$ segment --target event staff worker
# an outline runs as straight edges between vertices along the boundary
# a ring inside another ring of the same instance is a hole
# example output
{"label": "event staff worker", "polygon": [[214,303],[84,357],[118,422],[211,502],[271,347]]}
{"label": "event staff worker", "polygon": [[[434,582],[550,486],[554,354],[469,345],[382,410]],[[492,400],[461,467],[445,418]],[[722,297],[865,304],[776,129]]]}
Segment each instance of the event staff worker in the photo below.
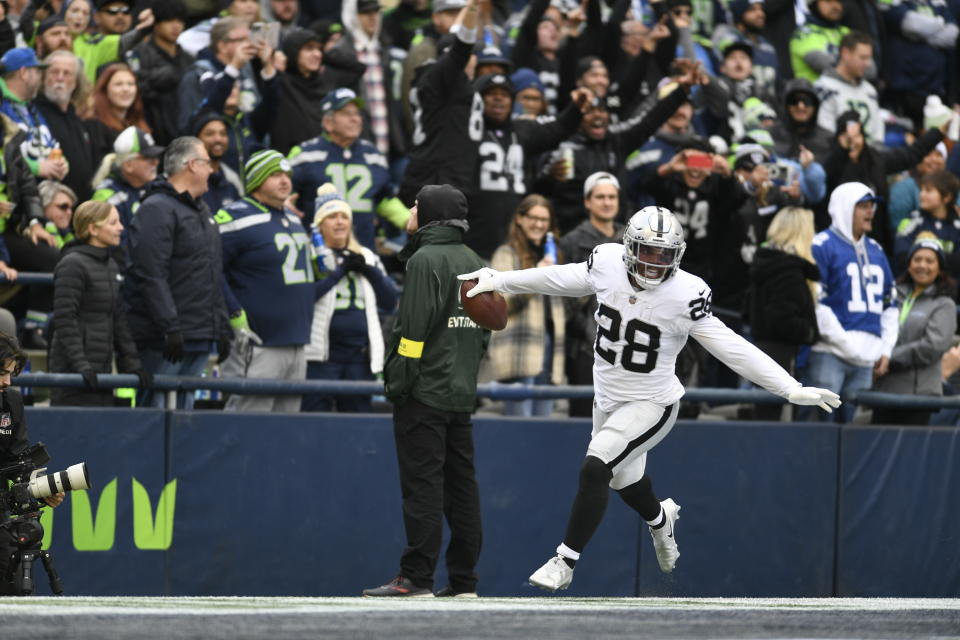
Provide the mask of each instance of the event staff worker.
{"label": "event staff worker", "polygon": [[288,155],[293,172],[294,191],[298,194],[297,207],[308,216],[314,214],[317,188],[330,181],[344,197],[353,212],[353,231],[360,245],[375,251],[376,216],[380,216],[400,229],[404,227],[409,217],[409,210],[395,197],[386,155],[380,152],[374,144],[359,137],[363,128],[363,118],[360,110],[365,102],[348,88],[340,88],[328,94],[321,104],[324,133],[294,147]]}
{"label": "event staff worker", "polygon": [[[224,366],[224,374],[254,378],[305,379],[307,366],[304,347],[309,343],[317,285],[314,278],[309,239],[299,218],[284,205],[292,191],[290,162],[276,150],[266,150],[255,153],[246,164],[244,172],[246,196],[216,213],[223,249],[224,291],[233,326],[239,339],[232,356]],[[301,396],[248,396],[234,395],[228,401],[226,409],[248,411],[300,411]]]}
{"label": "event staff worker", "polygon": [[474,448],[470,415],[476,403],[477,372],[491,335],[467,318],[459,301],[458,269],[475,270],[483,265],[479,257],[463,243],[468,207],[463,193],[449,185],[427,185],[418,192],[407,229],[411,237],[399,257],[406,265],[406,277],[384,369],[386,395],[394,404],[394,424],[407,543],[400,560],[400,573],[385,585],[362,592],[367,597],[432,597],[433,576],[441,549],[444,514],[451,532],[446,558],[449,584],[436,595],[476,597],[476,569],[482,538],[479,497],[474,464]]}

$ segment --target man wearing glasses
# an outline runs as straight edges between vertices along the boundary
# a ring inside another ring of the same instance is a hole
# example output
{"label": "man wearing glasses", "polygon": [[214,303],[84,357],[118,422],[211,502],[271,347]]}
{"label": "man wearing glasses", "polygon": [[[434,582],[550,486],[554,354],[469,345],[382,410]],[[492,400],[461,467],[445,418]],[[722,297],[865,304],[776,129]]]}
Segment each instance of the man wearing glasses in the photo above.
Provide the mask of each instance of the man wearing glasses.
{"label": "man wearing glasses", "polygon": [[[222,290],[223,274],[219,231],[208,208],[200,198],[206,191],[211,170],[211,160],[202,142],[195,137],[185,136],[171,141],[164,158],[164,169],[169,179],[152,183],[128,231],[127,246],[130,263],[125,284],[125,296],[129,303],[128,323],[144,367],[151,374],[199,376],[206,366],[212,347],[216,346],[221,362],[229,355],[232,335]],[[163,406],[163,395],[143,390],[138,395],[138,406]],[[192,393],[179,393],[177,408],[193,408]]]}
{"label": "man wearing glasses", "polygon": [[129,31],[133,23],[133,3],[129,0],[102,0],[96,3],[97,9],[93,17],[99,33],[121,35]]}

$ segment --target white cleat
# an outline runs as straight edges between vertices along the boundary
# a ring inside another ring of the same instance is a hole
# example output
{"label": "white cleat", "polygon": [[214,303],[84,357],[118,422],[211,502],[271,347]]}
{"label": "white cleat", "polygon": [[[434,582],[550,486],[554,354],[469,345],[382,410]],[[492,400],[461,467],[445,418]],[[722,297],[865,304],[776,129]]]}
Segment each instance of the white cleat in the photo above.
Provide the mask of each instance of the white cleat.
{"label": "white cleat", "polygon": [[671,499],[666,499],[660,503],[664,512],[665,524],[658,529],[650,529],[658,562],[661,570],[666,573],[671,573],[680,554],[676,543],[674,527],[675,521],[679,519],[680,506]]}
{"label": "white cleat", "polygon": [[572,581],[573,573],[573,569],[567,565],[562,556],[558,555],[549,560],[529,577],[529,584],[551,592],[567,589]]}

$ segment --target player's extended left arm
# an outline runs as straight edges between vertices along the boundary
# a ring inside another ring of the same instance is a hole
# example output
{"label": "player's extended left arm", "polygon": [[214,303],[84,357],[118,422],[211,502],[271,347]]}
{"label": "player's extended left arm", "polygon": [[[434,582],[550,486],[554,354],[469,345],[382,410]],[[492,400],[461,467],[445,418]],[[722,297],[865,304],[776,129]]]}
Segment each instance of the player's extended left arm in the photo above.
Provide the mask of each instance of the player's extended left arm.
{"label": "player's extended left arm", "polygon": [[578,297],[595,294],[595,289],[588,275],[587,262],[568,264],[501,272],[486,267],[470,273],[458,275],[459,280],[478,280],[478,284],[466,294],[469,298],[484,292],[493,291],[512,294],[523,294],[527,293]]}
{"label": "player's extended left arm", "polygon": [[714,316],[707,316],[695,322],[691,329],[691,335],[714,356],[736,372],[769,391],[786,399],[792,403],[802,405],[816,405],[828,412],[840,406],[841,402],[838,395],[832,391],[813,387],[804,387],[765,353],[730,329]]}

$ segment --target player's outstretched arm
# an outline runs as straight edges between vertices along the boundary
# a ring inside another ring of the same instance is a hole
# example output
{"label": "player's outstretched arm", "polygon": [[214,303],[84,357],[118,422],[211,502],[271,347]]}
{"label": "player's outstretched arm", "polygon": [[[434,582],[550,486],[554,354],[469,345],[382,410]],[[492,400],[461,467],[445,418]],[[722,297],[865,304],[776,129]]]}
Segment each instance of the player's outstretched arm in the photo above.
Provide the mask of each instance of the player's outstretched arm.
{"label": "player's outstretched arm", "polygon": [[594,294],[595,289],[589,276],[586,263],[568,264],[501,272],[486,267],[470,273],[458,275],[459,280],[478,280],[478,284],[466,294],[469,298],[481,293],[492,291],[513,294],[541,294],[579,297]]}
{"label": "player's outstretched arm", "polygon": [[816,405],[828,413],[841,405],[841,401],[839,397],[835,392],[825,389],[814,387],[801,387],[789,393],[787,398],[789,402],[799,405]]}

